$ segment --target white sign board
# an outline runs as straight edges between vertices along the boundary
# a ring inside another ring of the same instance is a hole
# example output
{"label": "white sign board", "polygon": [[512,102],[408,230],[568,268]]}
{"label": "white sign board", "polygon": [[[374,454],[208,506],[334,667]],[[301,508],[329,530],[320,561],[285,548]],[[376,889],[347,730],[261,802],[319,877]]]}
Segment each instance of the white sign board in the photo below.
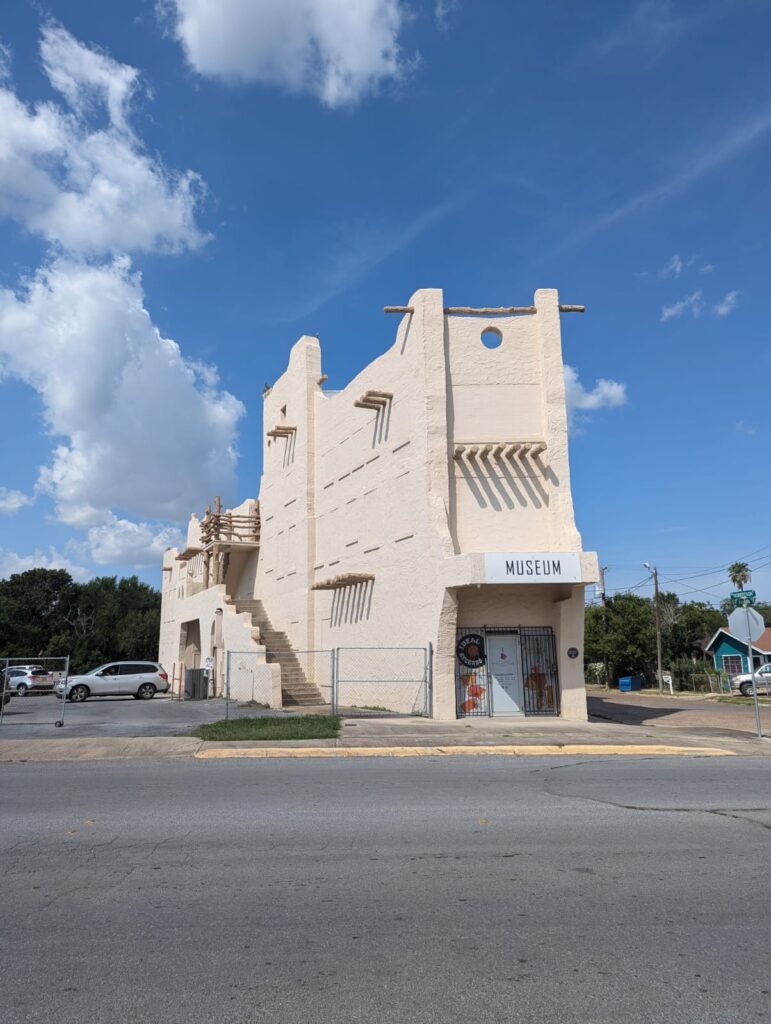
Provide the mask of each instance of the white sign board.
{"label": "white sign board", "polygon": [[211,656],[207,656],[204,660],[204,666],[206,671],[211,672],[214,666],[214,658]]}
{"label": "white sign board", "polygon": [[576,552],[528,552],[524,553],[485,553],[485,583],[514,583],[518,584],[537,583],[581,583],[581,569],[580,554]]}
{"label": "white sign board", "polygon": [[766,627],[762,616],[753,607],[747,608],[737,608],[728,615],[728,629],[733,636],[746,641],[747,635],[747,619],[749,615],[750,634],[752,642],[756,641],[763,633]]}

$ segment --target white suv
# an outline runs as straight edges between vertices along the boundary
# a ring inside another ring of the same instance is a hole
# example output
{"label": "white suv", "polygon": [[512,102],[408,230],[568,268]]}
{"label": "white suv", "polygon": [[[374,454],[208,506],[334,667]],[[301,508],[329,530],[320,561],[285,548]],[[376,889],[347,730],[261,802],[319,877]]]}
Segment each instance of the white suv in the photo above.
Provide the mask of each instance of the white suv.
{"label": "white suv", "polygon": [[[755,683],[758,694],[771,695],[771,662],[763,665],[755,670]],[[733,689],[738,689],[741,694],[745,696],[753,696],[753,689],[752,676],[748,673],[733,676],[732,683]]]}
{"label": "white suv", "polygon": [[[112,662],[98,667],[85,674],[70,677],[66,684],[66,698],[74,702],[82,702],[93,696],[108,696],[131,695],[138,699],[150,699],[157,693],[166,693],[169,689],[168,675],[160,664],[148,662]],[[55,695],[60,698],[65,695],[65,683],[61,681],[55,685]]]}

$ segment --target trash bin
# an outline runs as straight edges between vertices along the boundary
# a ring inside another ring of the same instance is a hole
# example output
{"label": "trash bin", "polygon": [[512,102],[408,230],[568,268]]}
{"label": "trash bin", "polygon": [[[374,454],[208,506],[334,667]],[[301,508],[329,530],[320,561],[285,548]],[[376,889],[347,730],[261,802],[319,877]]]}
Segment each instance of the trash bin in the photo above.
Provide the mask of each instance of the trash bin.
{"label": "trash bin", "polygon": [[185,699],[190,700],[206,700],[208,696],[208,674],[206,669],[201,668],[186,669],[185,676]]}
{"label": "trash bin", "polygon": [[618,687],[620,692],[629,692],[641,689],[642,683],[642,677],[638,676],[627,676],[618,678]]}

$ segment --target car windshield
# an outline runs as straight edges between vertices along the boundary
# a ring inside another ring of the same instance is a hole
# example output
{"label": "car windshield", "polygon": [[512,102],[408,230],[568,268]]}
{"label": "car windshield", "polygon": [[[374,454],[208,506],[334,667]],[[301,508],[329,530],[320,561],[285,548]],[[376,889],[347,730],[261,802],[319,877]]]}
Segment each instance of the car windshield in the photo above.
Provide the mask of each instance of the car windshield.
{"label": "car windshield", "polygon": [[106,668],[107,668],[110,663],[106,663],[101,665],[100,665],[84,674],[88,675],[94,675]]}

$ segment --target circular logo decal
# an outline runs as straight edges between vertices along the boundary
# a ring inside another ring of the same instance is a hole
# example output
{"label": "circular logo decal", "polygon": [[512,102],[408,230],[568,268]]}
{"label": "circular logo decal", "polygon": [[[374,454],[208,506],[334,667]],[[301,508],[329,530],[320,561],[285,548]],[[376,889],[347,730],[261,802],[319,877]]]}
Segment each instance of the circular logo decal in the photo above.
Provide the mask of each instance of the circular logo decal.
{"label": "circular logo decal", "polygon": [[567,655],[572,659],[578,658],[579,653],[579,649],[572,647],[567,650]]}
{"label": "circular logo decal", "polygon": [[456,650],[456,654],[459,661],[464,665],[470,668],[477,668],[483,666],[486,660],[484,645],[484,639],[480,634],[470,633],[460,638],[457,643]]}

